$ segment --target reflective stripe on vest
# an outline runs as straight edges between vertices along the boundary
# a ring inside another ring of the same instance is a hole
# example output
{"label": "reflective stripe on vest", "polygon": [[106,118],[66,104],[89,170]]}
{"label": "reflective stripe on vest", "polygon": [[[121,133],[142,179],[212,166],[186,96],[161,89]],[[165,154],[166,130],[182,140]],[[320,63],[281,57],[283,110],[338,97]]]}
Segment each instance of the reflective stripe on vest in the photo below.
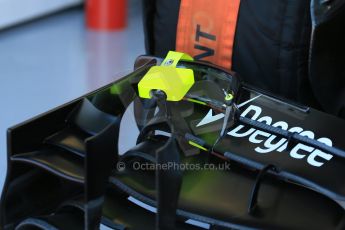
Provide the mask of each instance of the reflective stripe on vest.
{"label": "reflective stripe on vest", "polygon": [[177,32],[176,45],[176,51],[187,53],[198,60],[205,60],[225,68],[230,70],[232,66],[232,59],[234,40],[240,4],[240,0],[216,0],[212,1],[208,0],[181,0]]}

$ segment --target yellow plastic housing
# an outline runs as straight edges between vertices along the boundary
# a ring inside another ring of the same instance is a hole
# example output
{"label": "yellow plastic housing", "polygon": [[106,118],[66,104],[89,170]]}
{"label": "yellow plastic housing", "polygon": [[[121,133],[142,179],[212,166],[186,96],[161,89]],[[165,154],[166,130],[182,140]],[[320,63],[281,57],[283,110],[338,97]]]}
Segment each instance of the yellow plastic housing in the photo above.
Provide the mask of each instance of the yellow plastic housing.
{"label": "yellow plastic housing", "polygon": [[189,56],[182,53],[170,51],[164,61],[163,61],[161,66],[155,66],[150,68],[150,69],[142,79],[138,85],[139,96],[143,98],[151,98],[151,90],[160,90],[164,91],[167,96],[167,101],[178,101],[182,100],[185,95],[194,84],[194,74],[193,70],[189,69],[181,68],[175,68],[179,60],[194,60]]}

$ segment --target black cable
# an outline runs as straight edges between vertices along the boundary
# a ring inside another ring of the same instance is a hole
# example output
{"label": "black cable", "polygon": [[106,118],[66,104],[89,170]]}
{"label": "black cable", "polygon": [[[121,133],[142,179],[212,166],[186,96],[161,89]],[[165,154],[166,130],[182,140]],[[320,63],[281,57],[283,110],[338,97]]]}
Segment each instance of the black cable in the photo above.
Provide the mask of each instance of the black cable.
{"label": "black cable", "polygon": [[305,136],[303,136],[298,133],[294,133],[287,130],[284,130],[280,128],[271,126],[261,122],[256,121],[246,117],[238,116],[238,121],[249,126],[275,135],[280,136],[292,141],[296,141],[303,144],[316,148],[323,151],[340,157],[345,158],[345,151],[335,147],[329,146],[323,143]]}

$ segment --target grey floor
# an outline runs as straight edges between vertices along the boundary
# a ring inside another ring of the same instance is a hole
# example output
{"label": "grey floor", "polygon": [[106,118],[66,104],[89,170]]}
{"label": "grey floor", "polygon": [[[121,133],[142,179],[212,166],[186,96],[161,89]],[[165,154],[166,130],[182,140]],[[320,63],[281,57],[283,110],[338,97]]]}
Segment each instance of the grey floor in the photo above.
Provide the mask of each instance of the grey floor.
{"label": "grey floor", "polygon": [[137,56],[144,53],[144,39],[141,16],[141,8],[137,1],[130,3],[128,27],[123,31],[108,33],[95,32],[86,30],[84,24],[84,15],[82,9],[73,9],[14,28],[0,32],[0,97],[2,101],[0,108],[0,192],[4,181],[6,169],[6,129],[9,127],[64,103],[117,79],[132,70],[133,62]]}

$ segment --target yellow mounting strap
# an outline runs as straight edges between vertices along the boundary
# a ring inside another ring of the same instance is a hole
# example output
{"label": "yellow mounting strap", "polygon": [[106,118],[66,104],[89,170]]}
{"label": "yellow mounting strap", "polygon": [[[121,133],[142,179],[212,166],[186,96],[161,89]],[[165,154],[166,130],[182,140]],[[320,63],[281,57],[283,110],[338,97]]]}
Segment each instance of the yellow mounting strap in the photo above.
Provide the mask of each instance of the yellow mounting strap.
{"label": "yellow mounting strap", "polygon": [[192,69],[178,68],[176,66],[180,60],[193,60],[193,58],[188,55],[183,53],[170,51],[160,66],[155,66],[151,68],[141,80],[138,85],[139,96],[142,98],[151,98],[151,94],[150,94],[152,90],[160,90],[164,91],[167,96],[167,101],[178,101],[182,100],[186,93],[187,93],[194,83],[194,74]]}

